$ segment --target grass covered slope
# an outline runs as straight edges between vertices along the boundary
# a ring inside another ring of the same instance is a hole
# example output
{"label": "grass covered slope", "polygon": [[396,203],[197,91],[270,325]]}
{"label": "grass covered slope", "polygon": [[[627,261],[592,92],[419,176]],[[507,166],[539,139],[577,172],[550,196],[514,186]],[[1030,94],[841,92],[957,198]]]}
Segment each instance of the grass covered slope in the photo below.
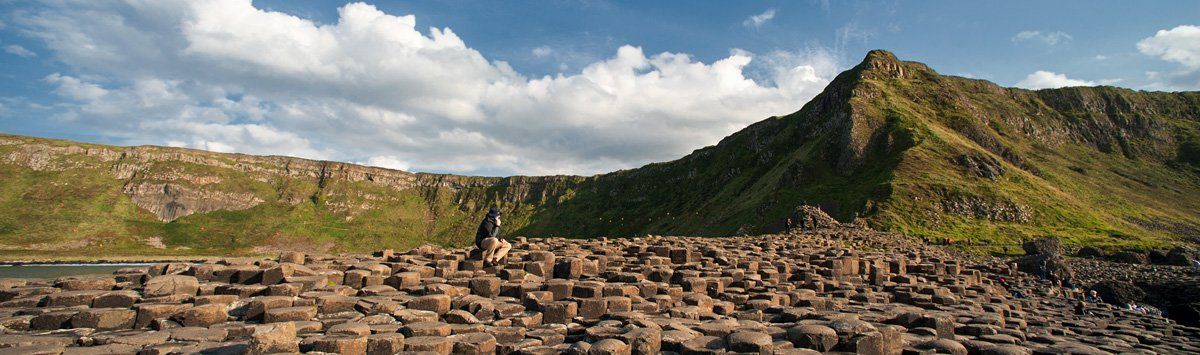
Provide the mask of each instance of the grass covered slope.
{"label": "grass covered slope", "polygon": [[348,251],[411,247],[424,242],[462,246],[470,242],[478,219],[491,204],[506,210],[506,230],[519,235],[580,237],[676,234],[711,236],[779,230],[782,220],[802,204],[817,205],[845,223],[858,217],[872,226],[925,238],[971,239],[984,244],[1015,245],[1022,239],[1055,235],[1073,243],[1114,247],[1159,245],[1198,240],[1200,224],[1200,93],[1153,93],[1106,87],[1030,91],[1003,87],[984,81],[942,76],[920,63],[904,62],[883,51],[872,51],[861,64],[839,75],[824,91],[794,114],[766,119],[678,160],[589,177],[564,176],[495,178],[413,173],[306,159],[225,154],[166,147],[115,147],[0,134],[0,256],[220,255],[270,252],[281,249]]}
{"label": "grass covered slope", "polygon": [[405,248],[427,243],[448,245],[468,243],[480,216],[491,205],[505,205],[511,222],[519,225],[528,216],[522,210],[581,178],[570,177],[496,178],[411,173],[337,163],[282,157],[262,157],[161,147],[116,147],[0,134],[0,257],[38,256],[52,258],[74,258],[152,255],[219,255],[265,253],[279,250],[338,251],[362,251],[386,248]]}
{"label": "grass covered slope", "polygon": [[1055,235],[1074,243],[1104,246],[1158,246],[1188,240],[1196,243],[1200,230],[1200,187],[1196,155],[1188,150],[1200,138],[1200,93],[1150,93],[1107,87],[1031,91],[1000,87],[989,82],[940,75],[920,63],[902,62],[886,51],[872,51],[861,64],[837,77],[824,92],[792,115],[770,118],[679,160],[605,175],[579,188],[568,202],[540,208],[528,232],[591,236],[650,232],[696,235],[721,235],[774,229],[799,204],[819,205],[844,223],[860,216],[874,227],[926,238],[970,239],[978,243],[1016,246],[1022,239]]}

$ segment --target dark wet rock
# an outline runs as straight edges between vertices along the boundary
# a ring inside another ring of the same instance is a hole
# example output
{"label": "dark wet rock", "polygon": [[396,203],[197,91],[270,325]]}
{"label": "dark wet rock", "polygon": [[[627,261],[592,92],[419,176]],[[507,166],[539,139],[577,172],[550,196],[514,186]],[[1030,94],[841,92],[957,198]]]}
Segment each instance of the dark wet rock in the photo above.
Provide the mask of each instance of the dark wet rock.
{"label": "dark wet rock", "polygon": [[1091,289],[1097,292],[1098,296],[1105,302],[1112,304],[1123,306],[1133,302],[1140,302],[1145,296],[1145,292],[1132,283],[1119,281],[1105,281],[1092,286]]}
{"label": "dark wet rock", "polygon": [[1195,260],[1200,257],[1200,253],[1191,248],[1183,246],[1177,246],[1169,251],[1164,258],[1163,263],[1169,265],[1192,267]]}

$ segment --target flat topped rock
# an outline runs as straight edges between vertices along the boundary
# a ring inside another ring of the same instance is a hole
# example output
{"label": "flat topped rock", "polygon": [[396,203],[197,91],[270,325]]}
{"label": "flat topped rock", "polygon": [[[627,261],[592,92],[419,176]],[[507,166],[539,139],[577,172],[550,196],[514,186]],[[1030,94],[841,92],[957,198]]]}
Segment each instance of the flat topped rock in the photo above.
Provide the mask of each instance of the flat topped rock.
{"label": "flat topped rock", "polygon": [[886,235],[839,229],[819,229],[796,235],[718,238],[646,237],[623,239],[513,239],[514,248],[502,264],[485,266],[468,249],[422,248],[371,256],[282,254],[279,259],[235,259],[203,264],[176,263],[120,272],[110,277],[0,281],[0,349],[26,349],[32,353],[93,353],[102,352],[183,353],[216,352],[283,353],[302,352],[384,354],[415,352],[484,354],[515,353],[655,354],[660,353],[764,353],[809,354],[814,352],[996,354],[1039,352],[1135,352],[1184,353],[1195,350],[1200,330],[1129,310],[1088,302],[1079,307],[1074,292],[1014,271],[1006,261],[971,260]]}

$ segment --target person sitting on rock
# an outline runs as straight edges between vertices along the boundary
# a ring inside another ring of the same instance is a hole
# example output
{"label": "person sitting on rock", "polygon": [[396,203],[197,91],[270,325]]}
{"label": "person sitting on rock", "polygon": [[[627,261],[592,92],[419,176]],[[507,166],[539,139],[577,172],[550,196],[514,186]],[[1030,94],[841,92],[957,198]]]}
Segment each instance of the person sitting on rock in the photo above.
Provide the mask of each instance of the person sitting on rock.
{"label": "person sitting on rock", "polygon": [[500,217],[501,213],[498,208],[492,207],[481,222],[477,230],[475,241],[476,246],[482,251],[481,257],[485,266],[490,266],[499,263],[507,254],[512,248],[511,244],[503,239],[500,228],[501,224]]}

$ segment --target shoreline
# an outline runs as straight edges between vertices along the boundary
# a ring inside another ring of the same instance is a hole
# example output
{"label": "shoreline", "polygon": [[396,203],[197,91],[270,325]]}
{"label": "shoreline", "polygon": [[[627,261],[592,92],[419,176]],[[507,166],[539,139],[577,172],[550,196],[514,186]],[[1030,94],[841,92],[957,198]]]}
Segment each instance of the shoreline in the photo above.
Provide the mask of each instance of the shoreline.
{"label": "shoreline", "polygon": [[203,263],[207,261],[223,259],[227,257],[209,256],[161,256],[139,257],[123,257],[115,256],[111,257],[90,258],[88,257],[39,257],[4,259],[0,259],[0,266],[20,266],[53,265],[65,266],[74,265],[82,266],[91,265],[116,265],[125,264],[136,265],[163,263],[181,262],[188,263]]}

